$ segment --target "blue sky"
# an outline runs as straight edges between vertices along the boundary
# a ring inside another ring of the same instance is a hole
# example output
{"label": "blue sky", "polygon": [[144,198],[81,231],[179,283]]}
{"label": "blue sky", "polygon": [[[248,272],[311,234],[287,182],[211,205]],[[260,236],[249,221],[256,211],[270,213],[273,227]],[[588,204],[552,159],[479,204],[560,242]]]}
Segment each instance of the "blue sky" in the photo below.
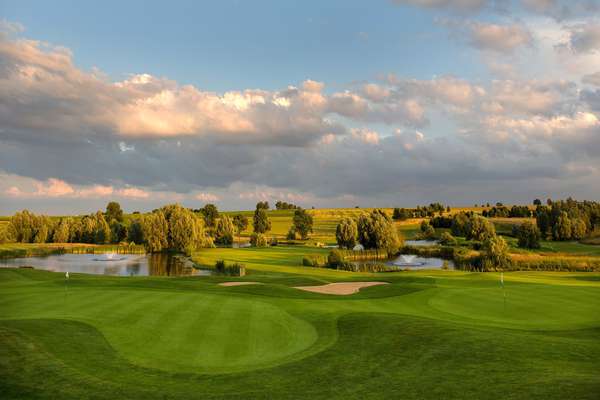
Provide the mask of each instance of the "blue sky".
{"label": "blue sky", "polygon": [[22,23],[27,28],[27,35],[67,47],[77,55],[76,63],[86,70],[96,66],[117,80],[126,74],[143,72],[163,76],[210,90],[223,91],[249,87],[277,89],[309,78],[327,82],[332,88],[353,82],[373,79],[381,74],[393,73],[402,76],[424,79],[443,74],[478,77],[487,75],[480,65],[469,62],[472,52],[449,38],[446,29],[431,22],[434,16],[428,11],[413,7],[399,7],[387,1],[373,1],[365,8],[365,1],[229,1],[209,2],[189,1],[168,3],[140,1],[67,2],[3,1],[2,12],[6,19]]}
{"label": "blue sky", "polygon": [[294,202],[303,206],[408,206],[439,201],[455,205],[489,202],[528,202],[535,197],[600,198],[600,2],[596,0],[456,0],[294,1],[48,2],[4,0],[0,6],[0,216],[24,208],[51,213],[92,212],[111,200],[119,200],[127,210],[143,210],[176,201],[194,208],[211,201],[224,209],[250,209],[259,200]]}

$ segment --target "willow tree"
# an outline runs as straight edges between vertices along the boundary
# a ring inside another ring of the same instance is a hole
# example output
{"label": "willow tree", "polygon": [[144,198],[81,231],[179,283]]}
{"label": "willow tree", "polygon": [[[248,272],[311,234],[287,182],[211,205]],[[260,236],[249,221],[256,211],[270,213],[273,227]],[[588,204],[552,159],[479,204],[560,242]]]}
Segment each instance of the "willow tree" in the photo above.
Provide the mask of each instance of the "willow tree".
{"label": "willow tree", "polygon": [[357,238],[357,225],[355,220],[350,218],[343,218],[338,224],[336,228],[336,239],[337,243],[340,248],[353,249],[356,244]]}
{"label": "willow tree", "polygon": [[216,244],[225,245],[230,245],[233,243],[234,225],[231,219],[226,215],[222,215],[217,221],[214,233],[215,241]]}

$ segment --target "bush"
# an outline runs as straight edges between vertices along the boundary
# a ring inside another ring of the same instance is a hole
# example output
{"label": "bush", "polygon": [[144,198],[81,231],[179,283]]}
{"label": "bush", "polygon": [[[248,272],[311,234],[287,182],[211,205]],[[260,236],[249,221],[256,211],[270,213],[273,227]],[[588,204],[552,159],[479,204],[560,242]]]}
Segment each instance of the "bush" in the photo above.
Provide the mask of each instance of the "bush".
{"label": "bush", "polygon": [[218,274],[222,274],[232,276],[245,276],[245,265],[238,263],[233,263],[228,265],[224,260],[217,260],[215,264],[215,270]]}
{"label": "bush", "polygon": [[253,233],[250,238],[250,242],[253,247],[266,247],[268,246],[268,242],[267,238],[264,234],[258,233]]}
{"label": "bush", "polygon": [[344,260],[342,253],[337,249],[332,249],[334,250],[331,250],[328,256],[328,266],[332,267],[333,268],[337,268],[339,264],[341,264]]}
{"label": "bush", "polygon": [[320,268],[326,266],[327,262],[326,261],[323,257],[311,255],[312,256],[304,256],[302,260],[302,265],[304,266]]}

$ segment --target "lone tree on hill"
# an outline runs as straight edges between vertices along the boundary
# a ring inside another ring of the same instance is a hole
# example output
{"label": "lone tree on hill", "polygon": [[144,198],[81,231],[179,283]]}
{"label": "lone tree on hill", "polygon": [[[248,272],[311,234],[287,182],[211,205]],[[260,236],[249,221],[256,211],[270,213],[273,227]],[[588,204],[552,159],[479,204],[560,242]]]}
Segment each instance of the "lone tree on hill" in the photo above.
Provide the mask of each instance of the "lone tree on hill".
{"label": "lone tree on hill", "polygon": [[311,215],[307,211],[303,209],[296,209],[294,213],[293,222],[294,229],[296,233],[298,233],[303,240],[307,239],[309,234],[313,232],[313,219]]}
{"label": "lone tree on hill", "polygon": [[263,234],[271,229],[271,223],[264,208],[256,208],[253,218],[253,229],[255,233]]}

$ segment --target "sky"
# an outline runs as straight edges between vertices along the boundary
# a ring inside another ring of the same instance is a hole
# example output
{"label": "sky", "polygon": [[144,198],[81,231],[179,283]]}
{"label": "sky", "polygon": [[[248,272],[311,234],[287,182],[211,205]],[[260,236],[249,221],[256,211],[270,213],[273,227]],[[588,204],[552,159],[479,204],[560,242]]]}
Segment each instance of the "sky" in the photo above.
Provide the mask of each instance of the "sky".
{"label": "sky", "polygon": [[3,0],[0,4],[0,216],[23,209],[52,214],[88,213],[103,208],[109,200],[119,201],[126,211],[146,211],[174,201],[197,209],[210,202],[225,210],[252,209],[257,201],[288,201],[304,207],[408,207],[437,201],[452,205],[470,205],[483,202],[528,203],[537,198],[600,199],[600,0],[505,0],[241,1],[100,2]]}

